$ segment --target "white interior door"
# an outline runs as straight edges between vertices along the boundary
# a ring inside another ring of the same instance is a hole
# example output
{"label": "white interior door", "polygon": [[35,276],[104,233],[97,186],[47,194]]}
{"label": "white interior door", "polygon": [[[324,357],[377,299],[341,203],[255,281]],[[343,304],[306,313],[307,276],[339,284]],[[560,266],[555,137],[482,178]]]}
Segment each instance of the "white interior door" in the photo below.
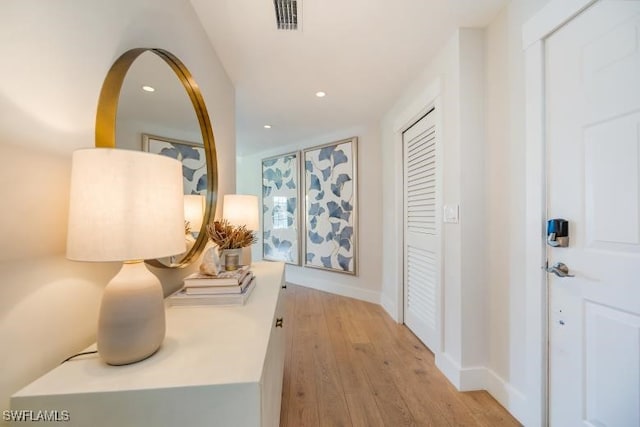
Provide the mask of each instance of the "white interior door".
{"label": "white interior door", "polygon": [[548,265],[563,262],[575,276],[562,278],[549,273],[549,409],[550,425],[556,427],[593,426],[627,427],[640,426],[640,67],[640,1],[613,1],[601,0],[567,23],[547,39],[545,47],[545,87],[547,135],[547,218],[563,218],[569,220],[570,244],[568,248],[548,248]]}
{"label": "white interior door", "polygon": [[439,351],[440,333],[440,258],[441,254],[440,231],[439,148],[434,110],[431,111],[403,133],[404,169],[404,293],[404,322],[426,346],[434,352]]}

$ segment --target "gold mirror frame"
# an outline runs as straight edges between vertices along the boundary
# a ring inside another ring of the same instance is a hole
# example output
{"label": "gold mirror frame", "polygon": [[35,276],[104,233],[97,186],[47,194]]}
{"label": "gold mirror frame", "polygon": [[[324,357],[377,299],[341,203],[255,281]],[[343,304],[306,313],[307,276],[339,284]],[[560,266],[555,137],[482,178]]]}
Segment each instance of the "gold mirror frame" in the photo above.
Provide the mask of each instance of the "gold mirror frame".
{"label": "gold mirror frame", "polygon": [[164,264],[157,260],[145,260],[152,266],[162,268],[181,268],[187,266],[198,257],[206,245],[208,238],[204,228],[214,217],[216,208],[218,180],[217,157],[212,127],[204,100],[197,84],[186,66],[175,56],[166,50],[154,48],[135,48],[124,53],[116,60],[108,72],[102,87],[99,99],[96,118],[95,147],[116,148],[116,120],[119,98],[124,80],[129,69],[136,59],[143,53],[148,51],[154,53],[170,66],[184,87],[191,101],[199,123],[203,141],[203,145],[206,156],[207,178],[207,191],[203,221],[203,225],[193,246],[182,258],[179,262],[170,266]]}

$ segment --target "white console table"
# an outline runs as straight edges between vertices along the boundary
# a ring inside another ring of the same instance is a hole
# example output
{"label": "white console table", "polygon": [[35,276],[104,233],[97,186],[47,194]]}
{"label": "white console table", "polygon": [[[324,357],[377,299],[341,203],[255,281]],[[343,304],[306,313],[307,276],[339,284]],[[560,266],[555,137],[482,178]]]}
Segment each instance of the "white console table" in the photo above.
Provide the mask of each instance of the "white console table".
{"label": "white console table", "polygon": [[[132,365],[108,366],[95,354],[79,357],[59,366],[13,395],[11,399],[11,410],[29,410],[68,411],[70,420],[57,425],[82,426],[136,427],[147,426],[162,427],[217,426],[224,427],[279,426],[284,357],[283,308],[279,298],[284,282],[284,263],[259,262],[252,266],[256,276],[256,286],[245,305],[232,307],[210,306],[169,307],[166,313],[167,333],[161,349],[148,359]],[[19,421],[20,426],[30,424]],[[41,421],[32,425],[44,425]]]}

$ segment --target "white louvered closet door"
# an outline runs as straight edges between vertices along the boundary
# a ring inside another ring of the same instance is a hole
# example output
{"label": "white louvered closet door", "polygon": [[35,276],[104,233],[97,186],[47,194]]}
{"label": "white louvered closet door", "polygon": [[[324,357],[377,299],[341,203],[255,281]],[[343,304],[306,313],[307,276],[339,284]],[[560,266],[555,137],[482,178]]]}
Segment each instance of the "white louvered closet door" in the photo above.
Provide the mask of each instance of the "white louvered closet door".
{"label": "white louvered closet door", "polygon": [[432,110],[403,133],[404,171],[404,322],[431,351],[435,352],[439,351],[440,335],[440,312],[441,308],[440,289],[441,264],[440,221],[440,153],[435,116],[436,111]]}

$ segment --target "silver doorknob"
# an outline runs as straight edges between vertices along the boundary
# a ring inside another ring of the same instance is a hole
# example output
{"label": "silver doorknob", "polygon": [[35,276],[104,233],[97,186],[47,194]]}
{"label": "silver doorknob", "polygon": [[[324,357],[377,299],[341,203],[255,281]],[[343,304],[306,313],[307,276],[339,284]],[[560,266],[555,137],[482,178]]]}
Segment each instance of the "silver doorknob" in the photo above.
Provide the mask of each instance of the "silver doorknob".
{"label": "silver doorknob", "polygon": [[547,272],[553,273],[557,276],[562,278],[567,277],[576,277],[572,274],[569,274],[569,269],[565,264],[561,262],[556,262],[553,266],[549,267],[548,266],[545,268]]}

